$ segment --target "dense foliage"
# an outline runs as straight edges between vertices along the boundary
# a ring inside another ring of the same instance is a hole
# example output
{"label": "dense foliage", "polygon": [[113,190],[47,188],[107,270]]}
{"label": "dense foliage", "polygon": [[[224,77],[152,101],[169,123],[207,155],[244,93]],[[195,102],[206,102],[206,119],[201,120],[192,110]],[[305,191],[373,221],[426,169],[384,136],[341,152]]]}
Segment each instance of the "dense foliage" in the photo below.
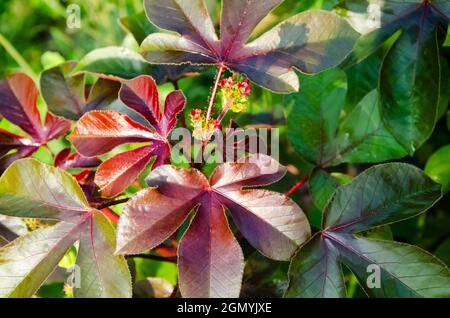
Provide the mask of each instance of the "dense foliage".
{"label": "dense foliage", "polygon": [[66,22],[75,13],[67,11],[62,1],[1,1],[0,6],[0,281],[0,297],[450,297],[450,216],[448,212],[450,183],[450,98],[449,41],[450,0],[203,0],[79,1],[81,27],[72,29]]}

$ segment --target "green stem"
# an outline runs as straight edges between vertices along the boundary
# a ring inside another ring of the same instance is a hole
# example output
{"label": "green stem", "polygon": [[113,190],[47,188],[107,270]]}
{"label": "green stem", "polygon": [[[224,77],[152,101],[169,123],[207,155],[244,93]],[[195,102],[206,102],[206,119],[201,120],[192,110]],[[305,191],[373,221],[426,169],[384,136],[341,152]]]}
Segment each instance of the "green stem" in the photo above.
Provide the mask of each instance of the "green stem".
{"label": "green stem", "polygon": [[0,46],[4,47],[5,50],[26,73],[35,79],[36,75],[33,70],[25,60],[22,56],[6,38],[0,33]]}

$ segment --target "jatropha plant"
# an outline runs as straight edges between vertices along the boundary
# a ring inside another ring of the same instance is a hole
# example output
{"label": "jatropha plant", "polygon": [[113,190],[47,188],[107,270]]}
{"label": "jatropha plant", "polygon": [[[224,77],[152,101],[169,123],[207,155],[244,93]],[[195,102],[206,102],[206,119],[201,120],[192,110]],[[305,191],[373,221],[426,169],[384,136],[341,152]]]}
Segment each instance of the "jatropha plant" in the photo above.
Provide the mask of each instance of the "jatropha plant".
{"label": "jatropha plant", "polygon": [[[125,48],[105,48],[90,53],[79,62],[70,61],[43,71],[40,81],[42,100],[32,79],[23,73],[7,76],[0,84],[0,113],[8,125],[0,127],[0,215],[23,219],[29,232],[11,236],[7,225],[0,222],[0,297],[31,297],[56,276],[59,268],[70,263],[76,282],[66,287],[66,294],[76,297],[131,297],[136,291],[134,261],[140,258],[177,263],[177,281],[170,297],[240,297],[250,265],[254,251],[277,264],[292,263],[281,271],[289,277],[278,296],[295,297],[346,297],[346,272],[351,272],[369,297],[450,297],[450,272],[436,257],[417,247],[393,241],[378,233],[389,224],[419,215],[434,205],[442,196],[441,186],[419,169],[407,163],[390,163],[374,166],[356,176],[332,174],[325,170],[342,164],[373,163],[402,158],[429,137],[429,127],[408,120],[424,110],[417,98],[402,122],[405,94],[395,92],[383,82],[352,95],[352,105],[346,95],[352,80],[338,66],[352,68],[390,41],[392,47],[383,63],[381,76],[393,71],[393,58],[406,44],[405,35],[424,27],[426,38],[416,46],[427,51],[424,58],[440,51],[430,35],[447,24],[450,7],[446,1],[418,1],[410,14],[424,18],[422,25],[409,20],[396,42],[389,38],[401,27],[397,20],[405,8],[397,1],[363,1],[365,6],[385,3],[391,6],[378,27],[361,37],[352,26],[363,24],[352,11],[354,1],[343,1],[336,12],[344,12],[348,19],[327,11],[305,11],[287,19],[255,38],[255,29],[283,0],[223,0],[218,27],[202,0],[144,0],[147,21],[126,20],[128,28],[143,33],[138,27],[151,22],[155,31],[144,38],[136,35],[142,56]],[[287,172],[299,174],[293,159],[284,166],[268,153],[271,147],[258,147],[252,152],[248,144],[259,138],[236,140],[226,152],[232,156],[212,156],[223,149],[217,146],[218,136],[236,125],[234,119],[250,110],[255,92],[292,93],[281,100],[286,110],[287,140],[302,158],[302,167],[310,170],[286,193],[274,191]],[[189,88],[180,90],[178,80],[209,69],[216,68],[208,100],[203,96],[204,104],[190,105]],[[307,183],[313,212],[304,213],[298,202],[298,189]],[[380,284],[367,284],[368,269],[375,266]],[[408,55],[405,70],[413,63],[423,68],[429,63]],[[43,148],[52,158],[46,164],[33,154]],[[168,81],[175,88],[170,92],[157,86]],[[435,104],[435,116],[448,99]],[[409,133],[399,136],[402,125],[406,125]],[[360,52],[365,45],[370,52],[365,57]],[[182,141],[172,138],[180,132],[184,137]]]}

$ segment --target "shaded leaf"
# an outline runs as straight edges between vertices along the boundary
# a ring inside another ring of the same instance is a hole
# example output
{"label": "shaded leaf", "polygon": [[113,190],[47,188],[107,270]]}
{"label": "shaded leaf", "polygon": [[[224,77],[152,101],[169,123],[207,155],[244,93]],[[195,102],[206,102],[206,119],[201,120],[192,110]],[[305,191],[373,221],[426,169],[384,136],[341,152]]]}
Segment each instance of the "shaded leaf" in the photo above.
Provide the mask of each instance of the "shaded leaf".
{"label": "shaded leaf", "polygon": [[72,74],[73,69],[77,67],[77,62],[67,62],[63,64],[44,71],[41,76],[40,83],[43,96],[49,109],[56,114],[67,118],[76,120],[88,111],[104,108],[116,100],[120,86],[118,82],[101,78],[100,77],[89,91],[85,81],[85,74]]}
{"label": "shaded leaf", "polygon": [[388,128],[403,147],[411,154],[428,139],[434,129],[439,102],[440,86],[440,72],[439,55],[436,31],[428,9],[426,7],[417,17],[418,24],[415,24],[403,31],[399,38],[389,51],[382,65],[380,79],[380,98],[383,120]]}
{"label": "shaded leaf", "polygon": [[146,36],[159,30],[156,26],[149,22],[144,11],[128,16],[124,17],[119,20],[122,27],[126,30],[130,32],[140,45],[146,37]]}
{"label": "shaded leaf", "polygon": [[345,162],[378,162],[402,157],[407,154],[384,126],[381,120],[378,104],[378,94],[376,90],[369,92],[348,114],[343,114],[347,86],[345,73],[338,69],[333,69],[311,77],[303,77],[303,89],[298,93],[287,98],[290,107],[290,111],[287,117],[288,133],[289,140],[299,154],[310,162],[320,167],[335,165]]}
{"label": "shaded leaf", "polygon": [[187,65],[175,66],[177,65],[167,65],[153,66],[146,62],[141,55],[125,47],[106,47],[91,51],[81,59],[77,66],[72,73],[84,72],[94,73],[107,79],[119,80],[122,79],[131,79],[141,75],[150,75],[160,84],[170,81],[174,81],[182,77],[192,75],[200,69],[199,67],[194,67]]}
{"label": "shaded leaf", "polygon": [[70,149],[67,148],[62,150],[56,155],[54,163],[55,166],[61,169],[83,168],[89,168],[98,166],[101,162],[99,158],[95,157],[85,157],[77,153],[71,153]]}
{"label": "shaded leaf", "polygon": [[[301,248],[292,262],[289,275],[290,283],[286,297],[346,297],[341,270],[341,264],[345,264],[355,275],[363,289],[369,296],[380,297],[448,297],[450,293],[450,272],[440,261],[430,254],[416,247],[405,244],[359,236],[356,233],[411,217],[423,212],[434,204],[441,196],[440,187],[427,177],[423,172],[411,165],[398,163],[391,163],[370,168],[346,185],[339,187],[324,212],[324,230],[317,234]],[[374,269],[379,272],[379,285],[372,286]]]}
{"label": "shaded leaf", "polygon": [[448,192],[450,189],[450,164],[449,166],[450,158],[450,144],[441,148],[431,155],[428,160],[425,167],[425,172],[436,182],[442,185],[443,192]]}
{"label": "shaded leaf", "polygon": [[[49,141],[65,134],[70,127],[70,122],[51,113],[48,111],[41,122],[41,115],[37,106],[38,91],[32,79],[23,73],[17,73],[10,75],[0,82],[0,115],[12,123],[18,126],[25,132],[29,134],[29,137],[21,136],[10,132],[6,130],[0,129],[0,172],[4,171],[11,163],[18,159],[32,155],[41,145],[45,145]],[[15,150],[15,152],[8,154],[11,150]]]}

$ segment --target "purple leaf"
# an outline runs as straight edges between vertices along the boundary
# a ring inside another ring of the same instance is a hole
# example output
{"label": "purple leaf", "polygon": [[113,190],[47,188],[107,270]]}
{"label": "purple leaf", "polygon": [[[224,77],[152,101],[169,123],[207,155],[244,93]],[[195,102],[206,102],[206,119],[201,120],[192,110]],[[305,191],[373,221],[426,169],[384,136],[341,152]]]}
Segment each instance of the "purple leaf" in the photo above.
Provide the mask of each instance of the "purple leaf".
{"label": "purple leaf", "polygon": [[120,154],[109,159],[100,166],[97,174],[96,181],[102,190],[102,195],[109,197],[117,195],[130,185],[150,161],[152,157],[156,157],[153,167],[155,168],[170,162],[170,145],[168,139],[170,132],[176,127],[177,117],[184,107],[186,100],[181,91],[171,92],[166,98],[164,108],[160,108],[158,93],[156,84],[150,76],[143,75],[123,82],[119,94],[121,101],[148,121],[155,131],[139,124],[126,115],[115,111],[89,112],[79,120],[73,132],[69,138],[79,153],[88,156],[95,156],[109,151],[119,145],[126,143],[148,142],[152,144],[142,149]]}
{"label": "purple leaf", "polygon": [[242,271],[242,253],[231,233],[223,209],[228,208],[242,233],[252,245],[271,258],[286,260],[292,256],[298,246],[310,236],[310,228],[307,220],[301,209],[291,200],[284,195],[265,190],[241,190],[245,186],[256,186],[268,184],[280,179],[284,175],[285,169],[273,159],[264,155],[253,155],[242,163],[229,163],[219,166],[208,181],[202,173],[195,169],[185,170],[166,165],[157,168],[151,172],[147,180],[148,184],[154,188],[143,190],[126,204],[119,225],[117,253],[133,254],[142,252],[154,247],[170,236],[180,225],[194,207],[200,205],[181,243],[179,253],[180,287],[184,297],[238,297]]}
{"label": "purple leaf", "polygon": [[245,74],[257,84],[278,92],[290,92],[298,90],[299,86],[298,78],[292,68],[308,73],[316,73],[338,65],[351,51],[357,39],[358,35],[345,20],[330,12],[320,11],[304,12],[287,19],[252,42],[247,44],[249,36],[260,21],[275,7],[282,2],[278,0],[262,1],[250,0],[246,1],[230,0],[222,1],[221,40],[217,38],[213,24],[202,0],[186,1],[173,0],[162,3],[156,0],[145,0],[147,15],[151,21],[159,27],[179,34],[154,33],[149,35],[141,45],[145,57],[149,62],[157,64],[178,64],[182,63],[201,64],[217,64]]}
{"label": "purple leaf", "polygon": [[202,202],[192,222],[181,240],[178,252],[178,262],[180,291],[185,297],[204,298],[209,297],[213,298],[222,297],[235,298],[239,297],[244,265],[244,259],[242,251],[228,225],[223,206],[211,196]]}

